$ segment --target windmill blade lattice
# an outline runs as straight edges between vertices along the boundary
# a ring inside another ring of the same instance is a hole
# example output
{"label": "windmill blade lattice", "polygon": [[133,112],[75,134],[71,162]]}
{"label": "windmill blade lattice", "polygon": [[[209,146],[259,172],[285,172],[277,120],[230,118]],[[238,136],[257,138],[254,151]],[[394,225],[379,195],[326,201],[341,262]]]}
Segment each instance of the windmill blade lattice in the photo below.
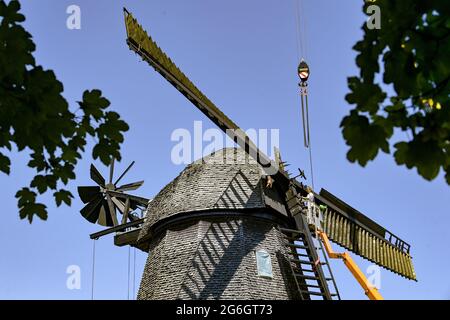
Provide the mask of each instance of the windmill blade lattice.
{"label": "windmill blade lattice", "polygon": [[133,221],[138,218],[134,215],[129,213],[128,210],[134,210],[140,206],[145,206],[145,203],[134,200],[129,201],[129,205],[127,207],[124,201],[115,196],[110,194],[110,192],[121,193],[126,197],[127,195],[122,192],[126,191],[135,190],[142,186],[145,181],[141,181],[125,184],[117,187],[117,184],[133,166],[134,160],[113,184],[114,168],[114,161],[112,161],[109,172],[108,183],[95,166],[91,163],[90,172],[90,178],[99,186],[82,186],[78,187],[78,191],[80,199],[85,205],[80,211],[81,215],[87,220],[92,223],[96,223],[100,225],[110,227],[118,225],[116,209],[123,215],[122,224],[128,220]]}

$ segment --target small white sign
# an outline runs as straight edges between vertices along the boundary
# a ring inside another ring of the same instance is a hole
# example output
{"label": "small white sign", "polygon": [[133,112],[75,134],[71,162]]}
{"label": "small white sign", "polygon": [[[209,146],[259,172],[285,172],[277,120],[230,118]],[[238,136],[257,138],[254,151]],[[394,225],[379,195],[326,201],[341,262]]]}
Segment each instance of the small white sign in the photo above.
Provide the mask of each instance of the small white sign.
{"label": "small white sign", "polygon": [[256,256],[257,266],[258,276],[265,277],[273,278],[273,274],[271,260],[270,254],[267,251],[263,250],[260,250],[256,251]]}

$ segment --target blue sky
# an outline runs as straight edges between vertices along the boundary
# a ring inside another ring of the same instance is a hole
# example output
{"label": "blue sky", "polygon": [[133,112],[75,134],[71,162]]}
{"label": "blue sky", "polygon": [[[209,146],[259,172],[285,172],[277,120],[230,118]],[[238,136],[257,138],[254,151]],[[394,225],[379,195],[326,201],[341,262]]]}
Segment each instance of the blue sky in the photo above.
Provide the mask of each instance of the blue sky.
{"label": "blue sky", "polygon": [[[122,7],[126,6],[133,13],[162,48],[205,94],[242,128],[279,128],[282,156],[294,167],[308,168],[307,152],[302,146],[298,90],[295,9],[293,0],[210,1],[206,0],[177,1],[43,0],[37,1],[23,0],[23,11],[27,18],[25,25],[37,44],[36,60],[45,67],[55,70],[57,76],[64,84],[64,94],[74,110],[84,90],[99,88],[130,125],[123,148],[123,161],[116,167],[125,168],[133,159],[137,163],[127,176],[127,182],[144,179],[146,184],[136,193],[151,198],[184,168],[171,162],[170,153],[174,143],[170,139],[171,133],[178,128],[193,130],[194,121],[201,120],[205,129],[215,126],[160,76],[134,55],[126,46]],[[365,168],[349,163],[345,156],[347,150],[339,128],[340,121],[348,112],[349,106],[343,98],[347,92],[346,78],[357,73],[352,46],[362,35],[360,28],[365,19],[358,1],[304,0],[304,14],[306,22],[307,59],[312,71],[309,83],[311,133],[313,148],[315,184],[317,189],[324,187],[410,243],[419,282],[408,281],[382,269],[381,292],[386,299],[450,299],[450,281],[446,276],[450,266],[448,251],[450,215],[447,208],[449,190],[441,174],[434,182],[426,182],[413,171],[397,166],[391,156],[383,154]],[[49,207],[49,221],[35,220],[32,225],[19,219],[14,192],[29,184],[33,172],[26,167],[27,160],[24,154],[11,153],[12,171],[10,176],[0,175],[1,200],[3,213],[0,228],[0,299],[91,299],[92,245],[89,235],[101,228],[86,221],[77,213],[83,204],[76,198],[71,207],[56,208],[47,194],[41,198]],[[111,236],[97,240],[95,299],[127,299],[127,282],[128,248],[115,248]],[[343,299],[365,299],[363,292],[340,261],[334,261],[332,265]],[[76,169],[77,180],[68,186],[76,196],[76,185],[92,185],[89,176],[90,154],[86,153]],[[73,4],[81,6],[82,30],[67,30],[66,25],[66,8]],[[77,264],[81,269],[81,290],[66,289],[66,267]],[[146,255],[136,251],[136,289],[139,283]],[[364,271],[369,263],[356,257]],[[97,167],[106,174],[107,169],[97,162]]]}

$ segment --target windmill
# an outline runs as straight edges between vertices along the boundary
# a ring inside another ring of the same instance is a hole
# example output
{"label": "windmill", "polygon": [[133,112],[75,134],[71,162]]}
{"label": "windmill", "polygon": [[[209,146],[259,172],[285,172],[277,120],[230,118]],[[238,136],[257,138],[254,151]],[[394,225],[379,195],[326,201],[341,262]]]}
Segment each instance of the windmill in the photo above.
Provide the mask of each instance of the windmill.
{"label": "windmill", "polygon": [[102,226],[110,227],[114,227],[119,225],[117,217],[117,211],[122,215],[121,226],[129,221],[132,222],[139,220],[139,217],[132,212],[139,208],[144,209],[148,203],[148,199],[127,194],[124,192],[138,189],[145,181],[139,181],[118,186],[118,184],[133,166],[135,162],[133,161],[115,181],[114,178],[114,169],[115,163],[114,158],[110,164],[109,177],[107,181],[92,163],[90,167],[90,177],[98,186],[82,186],[78,187],[78,193],[80,198],[85,205],[80,211],[81,215],[87,220],[92,223],[96,223]]}
{"label": "windmill", "polygon": [[[327,258],[342,259],[371,299],[381,299],[379,293],[373,288],[347,253],[334,253],[329,240],[376,264],[410,280],[416,280],[410,252],[410,245],[365,215],[324,189],[317,193],[311,190],[296,178],[306,179],[304,172],[299,169],[299,175],[291,178],[278,150],[273,161],[257,147],[245,133],[199,90],[157,45],[132,15],[124,8],[128,46],[160,74],[237,144],[241,148],[231,150],[231,154],[223,150],[191,164],[179,176],[160,191],[147,207],[145,219],[114,226],[90,236],[97,237],[128,227],[132,228],[125,234],[115,234],[115,245],[130,245],[150,253],[143,275],[139,295],[139,299],[207,299],[211,298],[240,299],[297,299],[308,300],[316,297],[328,300],[341,298]],[[115,203],[112,197],[128,199],[119,189],[109,190],[107,186],[101,187],[103,180],[96,178],[102,192],[107,196],[106,203]],[[304,200],[310,193],[315,197],[312,218]],[[298,69],[300,77],[310,76],[306,63],[302,62]],[[303,121],[308,128],[307,100]],[[304,143],[309,146],[309,133],[304,131]],[[306,89],[306,82],[301,79],[302,94]],[[232,161],[245,159],[245,166]],[[231,166],[221,162],[225,160],[233,162]],[[312,223],[316,216],[320,216],[317,223]],[[255,267],[257,272],[247,273]]]}

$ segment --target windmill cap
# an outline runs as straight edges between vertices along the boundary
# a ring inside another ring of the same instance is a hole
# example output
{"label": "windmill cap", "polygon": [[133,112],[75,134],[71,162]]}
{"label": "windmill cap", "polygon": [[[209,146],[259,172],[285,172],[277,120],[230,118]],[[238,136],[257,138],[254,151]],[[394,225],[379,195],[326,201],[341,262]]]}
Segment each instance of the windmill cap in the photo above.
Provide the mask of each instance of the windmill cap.
{"label": "windmill cap", "polygon": [[139,236],[140,240],[149,235],[151,226],[162,220],[181,214],[195,213],[208,210],[222,212],[229,210],[237,210],[261,208],[265,208],[264,196],[261,188],[264,171],[242,148],[225,148],[191,163],[171,182],[165,186],[149,204],[147,218]]}

